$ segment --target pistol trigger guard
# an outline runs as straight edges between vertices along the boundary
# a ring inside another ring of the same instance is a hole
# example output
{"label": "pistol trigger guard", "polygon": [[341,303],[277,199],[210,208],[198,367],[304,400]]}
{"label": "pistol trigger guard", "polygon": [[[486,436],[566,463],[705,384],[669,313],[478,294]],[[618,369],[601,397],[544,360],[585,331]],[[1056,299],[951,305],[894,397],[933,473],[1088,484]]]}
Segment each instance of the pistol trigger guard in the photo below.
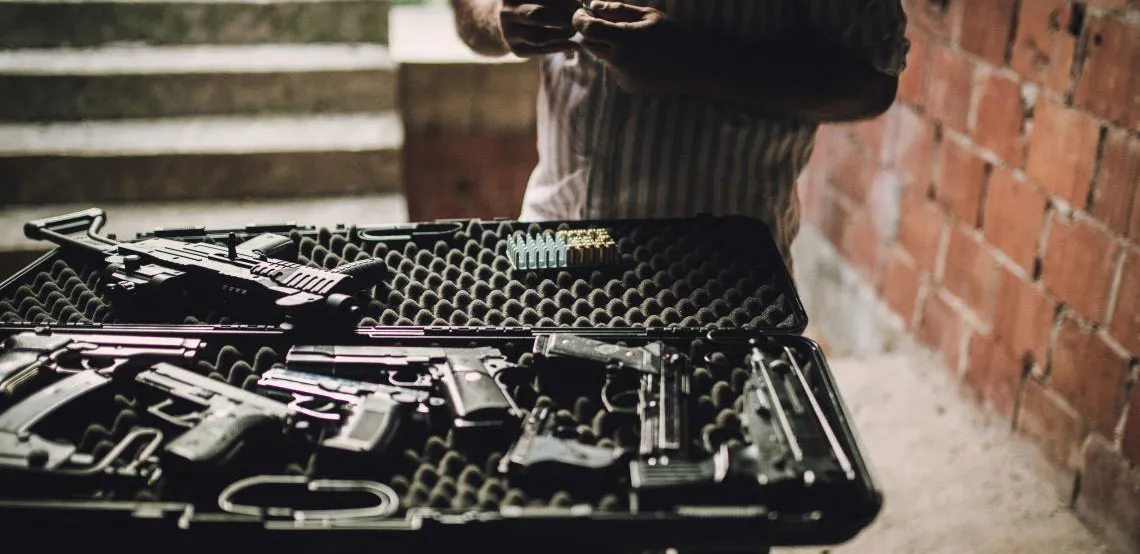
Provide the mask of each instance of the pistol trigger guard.
{"label": "pistol trigger guard", "polygon": [[390,386],[399,387],[416,388],[424,386],[424,379],[418,375],[414,374],[412,379],[400,379],[401,370],[388,370],[388,383]]}
{"label": "pistol trigger guard", "polygon": [[148,413],[166,422],[176,426],[189,429],[193,427],[193,422],[199,417],[199,414],[193,413],[187,414],[183,416],[177,416],[169,414],[163,411],[163,408],[174,404],[174,399],[168,398],[147,408]]}
{"label": "pistol trigger guard", "polygon": [[313,396],[299,395],[294,395],[294,399],[287,406],[294,412],[301,415],[315,419],[334,422],[341,420],[341,415],[335,412],[326,412],[310,408],[304,405],[317,399]]}
{"label": "pistol trigger guard", "polygon": [[[395,514],[399,508],[399,497],[391,487],[374,481],[332,480],[320,479],[311,481],[305,476],[259,475],[235,481],[227,487],[219,494],[218,503],[220,509],[230,513],[259,517],[278,515],[290,517],[297,522],[373,518],[385,518]],[[263,507],[234,503],[233,498],[240,492],[262,485],[302,485],[308,492],[366,492],[372,494],[377,500],[377,504],[371,507],[306,511],[283,507]]]}
{"label": "pistol trigger guard", "polygon": [[[634,389],[621,391],[611,395],[611,387],[612,381],[607,380],[601,391],[601,399],[606,410],[612,413],[620,413],[637,414],[637,403],[638,391]],[[636,399],[628,406],[621,405],[620,399],[633,395]]]}

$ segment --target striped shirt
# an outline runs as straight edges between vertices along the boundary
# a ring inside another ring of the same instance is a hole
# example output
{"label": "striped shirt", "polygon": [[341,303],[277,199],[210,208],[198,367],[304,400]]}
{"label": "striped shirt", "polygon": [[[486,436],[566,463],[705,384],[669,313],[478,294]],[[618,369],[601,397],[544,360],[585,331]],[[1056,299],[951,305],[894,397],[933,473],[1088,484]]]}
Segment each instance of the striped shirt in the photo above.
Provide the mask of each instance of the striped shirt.
{"label": "striped shirt", "polygon": [[[730,105],[689,96],[633,95],[622,92],[601,62],[585,51],[547,55],[542,61],[542,77],[538,107],[538,163],[528,183],[520,219],[531,221],[551,220],[685,217],[700,214],[753,216],[767,222],[780,249],[790,264],[789,247],[798,231],[799,221],[795,182],[811,155],[817,124],[756,116]],[[851,48],[879,70],[892,75],[902,70],[909,44],[904,36],[906,17],[898,0],[625,0],[661,10],[686,27],[750,42],[807,34]]]}

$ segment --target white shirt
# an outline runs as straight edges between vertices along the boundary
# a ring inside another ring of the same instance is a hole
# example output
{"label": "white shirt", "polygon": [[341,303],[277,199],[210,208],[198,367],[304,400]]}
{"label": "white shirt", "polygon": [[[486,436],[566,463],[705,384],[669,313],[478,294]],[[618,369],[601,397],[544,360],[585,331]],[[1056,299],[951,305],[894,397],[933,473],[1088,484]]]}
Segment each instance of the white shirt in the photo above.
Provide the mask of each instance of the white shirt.
{"label": "white shirt", "polygon": [[[630,95],[620,90],[601,62],[587,52],[547,55],[543,60],[537,119],[539,162],[528,183],[520,219],[530,221],[550,220],[685,217],[703,213],[718,215],[748,215],[766,221],[786,259],[799,225],[798,202],[794,185],[812,152],[817,124],[755,116],[733,106],[689,96]],[[892,75],[902,70],[909,45],[904,36],[906,17],[898,0],[626,0],[659,9],[683,25],[705,33],[712,32],[748,43],[809,35],[849,47],[879,70]]]}

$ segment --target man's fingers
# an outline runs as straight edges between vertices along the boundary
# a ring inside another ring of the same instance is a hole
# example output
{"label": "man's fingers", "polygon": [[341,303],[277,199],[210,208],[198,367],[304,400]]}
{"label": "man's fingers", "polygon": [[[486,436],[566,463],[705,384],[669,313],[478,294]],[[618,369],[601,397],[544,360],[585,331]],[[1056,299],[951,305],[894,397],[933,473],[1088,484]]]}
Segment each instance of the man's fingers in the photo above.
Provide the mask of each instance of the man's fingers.
{"label": "man's fingers", "polygon": [[593,16],[584,10],[577,10],[572,19],[572,26],[587,39],[602,42],[619,42],[631,31],[637,30],[649,23],[644,20],[640,20],[630,22],[620,21],[610,21]]}
{"label": "man's fingers", "polygon": [[534,3],[529,3],[516,6],[504,7],[501,15],[504,22],[536,27],[559,28],[564,28],[568,26],[568,16],[572,13],[570,9],[562,10]]}
{"label": "man's fingers", "polygon": [[620,31],[610,26],[608,22],[593,16],[584,10],[578,10],[574,15],[572,19],[572,24],[573,28],[583,35],[584,38],[594,41],[612,41],[620,35]]}
{"label": "man's fingers", "polygon": [[613,22],[632,22],[639,21],[644,18],[649,9],[620,2],[614,2],[595,0],[589,4],[590,9],[600,18]]}

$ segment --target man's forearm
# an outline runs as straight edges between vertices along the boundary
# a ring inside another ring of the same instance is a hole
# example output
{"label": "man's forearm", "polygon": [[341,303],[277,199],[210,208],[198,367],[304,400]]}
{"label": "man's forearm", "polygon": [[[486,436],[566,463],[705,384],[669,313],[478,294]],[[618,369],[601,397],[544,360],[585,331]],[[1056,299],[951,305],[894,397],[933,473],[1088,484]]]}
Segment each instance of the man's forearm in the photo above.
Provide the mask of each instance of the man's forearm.
{"label": "man's forearm", "polygon": [[694,54],[691,58],[680,62],[679,92],[737,105],[749,111],[785,118],[823,123],[850,121],[872,118],[882,113],[893,103],[897,89],[897,78],[877,71],[842,48],[828,45],[810,45],[771,42],[767,44],[749,47],[722,44]]}
{"label": "man's forearm", "polygon": [[498,15],[501,0],[450,0],[455,17],[458,34],[462,41],[476,53],[487,56],[501,56],[509,53],[509,48],[503,38]]}

